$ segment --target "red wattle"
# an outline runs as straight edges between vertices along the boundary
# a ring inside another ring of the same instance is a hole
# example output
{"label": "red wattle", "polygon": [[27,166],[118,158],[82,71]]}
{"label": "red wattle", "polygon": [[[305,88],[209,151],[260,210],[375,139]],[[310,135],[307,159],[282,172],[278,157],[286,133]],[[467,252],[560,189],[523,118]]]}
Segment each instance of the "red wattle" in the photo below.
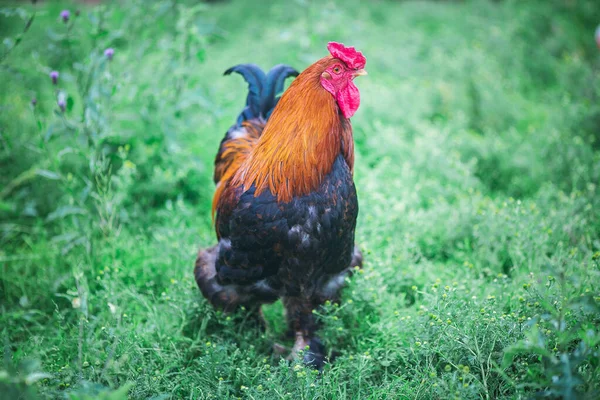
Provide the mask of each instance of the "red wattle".
{"label": "red wattle", "polygon": [[350,80],[346,86],[338,91],[336,95],[336,100],[345,118],[349,118],[352,117],[359,107],[360,103],[360,94],[358,89],[351,80]]}

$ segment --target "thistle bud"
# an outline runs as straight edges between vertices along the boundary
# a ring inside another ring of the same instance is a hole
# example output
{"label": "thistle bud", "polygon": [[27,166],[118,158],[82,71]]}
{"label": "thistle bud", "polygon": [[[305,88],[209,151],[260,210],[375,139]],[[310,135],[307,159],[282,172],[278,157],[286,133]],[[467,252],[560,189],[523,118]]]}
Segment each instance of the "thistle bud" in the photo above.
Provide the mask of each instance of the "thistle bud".
{"label": "thistle bud", "polygon": [[67,23],[69,21],[70,17],[70,11],[68,10],[62,10],[60,14],[60,16],[64,23]]}
{"label": "thistle bud", "polygon": [[51,71],[49,75],[52,80],[52,82],[55,86],[57,84],[59,76],[59,72],[57,71]]}
{"label": "thistle bud", "polygon": [[104,52],[105,57],[110,61],[113,58],[114,54],[114,49],[112,48],[107,48]]}

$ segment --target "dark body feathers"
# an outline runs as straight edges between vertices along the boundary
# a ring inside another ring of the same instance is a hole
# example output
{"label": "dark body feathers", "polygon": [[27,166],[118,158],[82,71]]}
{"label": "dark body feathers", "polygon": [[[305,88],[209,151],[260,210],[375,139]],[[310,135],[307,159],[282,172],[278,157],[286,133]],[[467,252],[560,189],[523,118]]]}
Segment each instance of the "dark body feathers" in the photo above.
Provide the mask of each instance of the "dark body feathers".
{"label": "dark body feathers", "polygon": [[216,266],[217,275],[224,283],[239,283],[260,280],[283,295],[292,296],[304,295],[310,297],[326,280],[349,267],[354,247],[354,235],[358,206],[355,188],[349,168],[341,155],[336,160],[332,170],[323,180],[318,190],[307,195],[295,198],[289,203],[280,204],[270,192],[266,191],[255,197],[253,187],[242,193],[242,188],[238,189],[239,200],[231,202],[235,206],[219,210],[217,218],[217,228],[222,238],[219,243],[219,255]]}

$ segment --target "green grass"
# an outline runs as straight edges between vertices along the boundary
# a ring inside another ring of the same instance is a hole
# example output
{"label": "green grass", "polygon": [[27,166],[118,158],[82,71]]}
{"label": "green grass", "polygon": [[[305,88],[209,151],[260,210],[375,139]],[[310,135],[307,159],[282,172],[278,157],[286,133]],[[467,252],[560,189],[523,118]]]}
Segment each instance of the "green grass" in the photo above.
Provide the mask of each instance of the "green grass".
{"label": "green grass", "polygon": [[[0,324],[5,359],[0,371],[0,398],[174,398],[322,399],[455,398],[598,398],[600,389],[600,75],[600,56],[592,37],[600,12],[594,1],[339,2],[135,1],[87,9],[75,18],[76,6],[54,2],[0,8],[0,34],[5,39],[0,56],[12,47],[30,15],[37,13],[30,29],[0,63]],[[219,142],[242,108],[247,88],[239,77],[222,77],[223,70],[237,63],[254,62],[265,68],[285,62],[301,70],[325,54],[329,39],[355,46],[367,55],[369,76],[357,80],[362,102],[353,122],[356,146],[356,183],[361,206],[356,238],[365,255],[366,267],[352,278],[340,304],[329,304],[322,312],[324,341],[341,355],[319,375],[299,363],[280,360],[270,351],[285,329],[281,304],[266,307],[269,328],[264,334],[240,313],[227,315],[214,311],[201,296],[191,275],[197,249],[215,243],[210,217],[212,163]],[[67,96],[65,114],[56,107],[57,87]],[[58,16],[63,7],[73,10],[69,24],[63,24]],[[59,85],[53,87],[48,72],[60,71]],[[103,50],[115,47],[114,60],[105,60]]]}

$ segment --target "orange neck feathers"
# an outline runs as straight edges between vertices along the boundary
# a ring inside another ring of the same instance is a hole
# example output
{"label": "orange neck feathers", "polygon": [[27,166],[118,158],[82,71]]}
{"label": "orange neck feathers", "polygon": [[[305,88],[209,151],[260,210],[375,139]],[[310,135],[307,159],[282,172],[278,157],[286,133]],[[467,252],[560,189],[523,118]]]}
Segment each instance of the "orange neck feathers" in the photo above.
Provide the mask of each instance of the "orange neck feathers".
{"label": "orange neck feathers", "polygon": [[352,130],[349,121],[341,115],[334,97],[321,86],[320,79],[321,74],[332,61],[332,57],[325,57],[309,67],[295,79],[289,88],[280,99],[257,143],[235,174],[232,181],[232,186],[242,186],[247,191],[252,185],[256,186],[256,196],[268,188],[280,202],[289,202],[294,197],[308,194],[318,188],[322,180],[331,170],[335,160],[341,152],[352,171],[354,158]]}

